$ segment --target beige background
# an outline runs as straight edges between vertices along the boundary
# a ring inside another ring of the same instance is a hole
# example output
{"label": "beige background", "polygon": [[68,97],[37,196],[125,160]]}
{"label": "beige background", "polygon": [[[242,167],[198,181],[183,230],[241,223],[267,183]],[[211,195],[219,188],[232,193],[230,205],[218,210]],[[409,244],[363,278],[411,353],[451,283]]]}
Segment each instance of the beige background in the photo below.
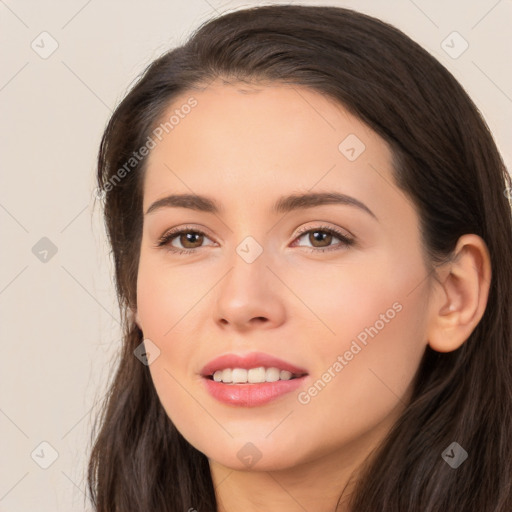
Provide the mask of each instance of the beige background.
{"label": "beige background", "polygon": [[[93,208],[95,158],[100,137],[108,117],[139,72],[160,53],[183,42],[193,28],[217,13],[260,3],[211,0],[89,1],[0,0],[0,47],[3,53],[0,74],[1,163],[0,218],[3,258],[0,270],[0,301],[2,340],[0,414],[1,444],[0,511],[32,512],[92,510],[84,502],[86,465],[92,419],[101,398],[120,343],[118,315],[112,280],[112,268],[98,207]],[[468,91],[488,122],[509,169],[511,163],[512,63],[512,4],[510,0],[450,1],[403,0],[391,1],[342,1],[300,3],[348,6],[393,23],[426,48],[449,69]],[[470,46],[455,59],[465,42],[457,36],[449,38],[451,57],[440,45],[455,30]]]}

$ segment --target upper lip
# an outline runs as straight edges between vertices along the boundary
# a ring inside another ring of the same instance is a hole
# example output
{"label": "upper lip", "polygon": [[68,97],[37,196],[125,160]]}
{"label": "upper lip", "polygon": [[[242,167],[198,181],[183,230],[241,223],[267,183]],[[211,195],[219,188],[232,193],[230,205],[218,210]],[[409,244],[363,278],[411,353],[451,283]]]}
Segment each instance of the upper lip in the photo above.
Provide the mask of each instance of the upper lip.
{"label": "upper lip", "polygon": [[226,354],[216,358],[207,363],[201,370],[201,376],[206,377],[213,375],[216,371],[228,368],[237,368],[248,369],[260,367],[274,367],[282,370],[286,370],[295,375],[300,375],[307,374],[306,370],[269,354],[258,352],[252,352],[241,355],[233,354]]}

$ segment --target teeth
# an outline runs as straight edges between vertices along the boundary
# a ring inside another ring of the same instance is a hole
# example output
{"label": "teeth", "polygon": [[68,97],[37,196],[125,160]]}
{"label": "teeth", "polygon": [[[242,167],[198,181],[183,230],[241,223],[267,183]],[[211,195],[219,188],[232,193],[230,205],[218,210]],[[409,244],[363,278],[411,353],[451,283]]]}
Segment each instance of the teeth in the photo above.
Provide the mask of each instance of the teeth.
{"label": "teeth", "polygon": [[247,382],[247,378],[248,372],[246,369],[238,369],[236,368],[232,370],[232,380],[230,380],[234,383],[242,383]]}
{"label": "teeth", "polygon": [[238,368],[219,370],[213,374],[213,380],[217,382],[230,383],[234,384],[239,383],[253,383],[274,382],[280,380],[289,380],[294,376],[291,372],[273,367],[269,368],[261,367],[256,367],[258,368],[244,369]]}
{"label": "teeth", "polygon": [[266,370],[263,366],[258,368],[253,368],[247,371],[247,382],[252,383],[261,383],[266,381]]}

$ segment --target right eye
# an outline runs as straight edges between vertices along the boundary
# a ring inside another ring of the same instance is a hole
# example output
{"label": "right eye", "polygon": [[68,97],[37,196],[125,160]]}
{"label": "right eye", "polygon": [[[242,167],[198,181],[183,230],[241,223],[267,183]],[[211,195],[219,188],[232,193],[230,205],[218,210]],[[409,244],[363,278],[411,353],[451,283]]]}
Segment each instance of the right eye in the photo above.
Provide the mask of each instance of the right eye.
{"label": "right eye", "polygon": [[[157,243],[157,247],[161,247],[166,246],[169,251],[181,254],[189,254],[201,248],[201,245],[194,247],[189,247],[188,244],[201,244],[207,236],[205,233],[199,230],[185,227],[185,228],[174,229],[165,233],[159,239]],[[177,247],[173,245],[173,241],[178,240],[182,247]]]}

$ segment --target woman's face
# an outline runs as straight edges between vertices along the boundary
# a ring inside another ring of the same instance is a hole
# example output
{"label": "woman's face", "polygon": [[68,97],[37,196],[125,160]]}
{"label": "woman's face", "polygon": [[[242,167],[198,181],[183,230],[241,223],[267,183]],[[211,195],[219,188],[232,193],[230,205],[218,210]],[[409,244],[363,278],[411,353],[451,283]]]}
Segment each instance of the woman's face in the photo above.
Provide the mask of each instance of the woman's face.
{"label": "woman's face", "polygon": [[[334,101],[305,88],[280,85],[253,86],[215,82],[204,90],[182,94],[165,114],[164,122],[175,116],[166,128],[153,133],[154,146],[148,158],[144,186],[144,219],[137,287],[137,319],[153,361],[149,367],[161,403],[181,434],[208,458],[229,468],[286,469],[330,454],[345,454],[347,460],[363,447],[371,447],[396,420],[409,397],[410,385],[426,346],[427,274],[421,250],[418,216],[411,202],[394,184],[390,151],[385,141]],[[208,374],[219,368],[218,379],[250,380],[284,378],[276,383],[220,383],[201,375],[210,361],[228,354],[243,356],[256,352],[268,358],[224,362],[209,367]],[[160,201],[168,196],[186,194],[209,199],[217,208],[216,212],[207,201]],[[308,374],[300,378],[287,380],[286,363]],[[185,230],[159,247],[159,240],[175,228]],[[288,197],[314,194],[330,194],[292,202]],[[278,368],[243,373],[244,368]]]}

